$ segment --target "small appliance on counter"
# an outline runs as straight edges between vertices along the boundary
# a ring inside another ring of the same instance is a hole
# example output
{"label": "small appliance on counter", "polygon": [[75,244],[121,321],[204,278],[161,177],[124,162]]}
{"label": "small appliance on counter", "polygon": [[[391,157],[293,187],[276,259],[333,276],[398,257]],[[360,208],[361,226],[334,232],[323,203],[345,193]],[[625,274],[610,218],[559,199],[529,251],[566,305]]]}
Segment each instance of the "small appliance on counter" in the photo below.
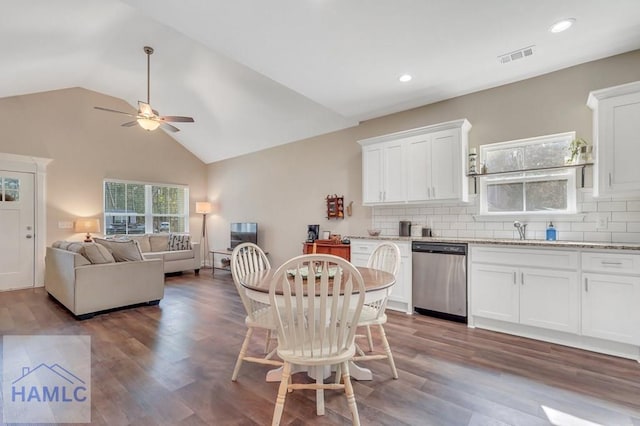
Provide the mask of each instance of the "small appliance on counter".
{"label": "small appliance on counter", "polygon": [[411,235],[411,222],[409,221],[400,221],[399,224],[399,236],[404,237],[410,237]]}

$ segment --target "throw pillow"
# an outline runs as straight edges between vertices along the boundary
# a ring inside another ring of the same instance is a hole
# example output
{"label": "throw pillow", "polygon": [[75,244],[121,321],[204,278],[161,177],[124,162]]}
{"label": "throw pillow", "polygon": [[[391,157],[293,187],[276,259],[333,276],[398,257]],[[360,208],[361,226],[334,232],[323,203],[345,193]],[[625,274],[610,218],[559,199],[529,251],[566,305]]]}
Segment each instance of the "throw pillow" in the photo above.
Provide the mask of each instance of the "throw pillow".
{"label": "throw pillow", "polygon": [[169,251],[187,250],[191,250],[190,235],[186,234],[170,234],[169,239]]}
{"label": "throw pillow", "polygon": [[97,264],[114,263],[115,261],[113,256],[106,247],[100,244],[92,243],[85,243],[84,248],[84,256],[93,264]]}
{"label": "throw pillow", "polygon": [[168,250],[168,246],[169,234],[150,234],[149,237],[151,252],[160,252]]}
{"label": "throw pillow", "polygon": [[132,240],[125,241],[105,240],[107,239],[94,238],[95,242],[102,245],[108,249],[113,256],[116,262],[131,261],[139,261],[143,260],[143,257],[137,242]]}

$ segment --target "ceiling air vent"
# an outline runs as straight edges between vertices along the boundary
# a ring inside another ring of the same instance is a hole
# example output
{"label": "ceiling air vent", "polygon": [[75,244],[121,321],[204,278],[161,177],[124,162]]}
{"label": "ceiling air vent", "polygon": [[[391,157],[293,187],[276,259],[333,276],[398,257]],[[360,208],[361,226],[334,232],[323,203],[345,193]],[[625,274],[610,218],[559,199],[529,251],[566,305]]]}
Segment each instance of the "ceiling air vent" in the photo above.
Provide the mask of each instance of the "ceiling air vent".
{"label": "ceiling air vent", "polygon": [[533,55],[534,51],[534,45],[533,45],[515,51],[498,56],[499,62],[504,64],[527,57]]}

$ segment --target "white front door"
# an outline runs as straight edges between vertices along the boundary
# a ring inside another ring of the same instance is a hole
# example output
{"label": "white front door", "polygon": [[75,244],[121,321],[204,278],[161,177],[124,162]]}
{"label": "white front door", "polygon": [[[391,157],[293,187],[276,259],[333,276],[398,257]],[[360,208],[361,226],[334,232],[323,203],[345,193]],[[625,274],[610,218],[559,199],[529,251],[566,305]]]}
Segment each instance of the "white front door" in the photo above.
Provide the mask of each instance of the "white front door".
{"label": "white front door", "polygon": [[0,290],[16,289],[34,286],[34,270],[35,248],[34,227],[35,223],[34,204],[34,175],[30,173],[15,172],[0,170]]}

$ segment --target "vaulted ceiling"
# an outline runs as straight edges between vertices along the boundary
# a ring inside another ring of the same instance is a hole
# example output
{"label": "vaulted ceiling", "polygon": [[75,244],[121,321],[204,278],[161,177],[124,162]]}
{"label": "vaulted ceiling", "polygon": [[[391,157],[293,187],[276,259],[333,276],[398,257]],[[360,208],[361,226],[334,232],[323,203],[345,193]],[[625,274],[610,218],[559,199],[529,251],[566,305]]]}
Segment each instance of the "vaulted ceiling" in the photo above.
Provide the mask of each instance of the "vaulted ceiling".
{"label": "vaulted ceiling", "polygon": [[[149,45],[156,49],[151,58],[151,105],[162,114],[194,116],[195,124],[178,123],[181,131],[171,135],[206,164],[352,126],[360,121],[558,70],[566,67],[640,48],[640,0],[466,0],[207,0],[3,0],[0,18],[0,98],[72,87],[82,87],[126,100],[134,113],[138,100],[146,99],[146,58],[142,46]],[[533,45],[532,56],[501,64],[499,56]],[[555,35],[547,29],[562,18],[575,18],[574,27]],[[107,122],[117,126],[129,118],[96,110]],[[397,78],[406,72],[414,76],[410,82],[400,83]],[[144,131],[136,126],[121,131]]]}

